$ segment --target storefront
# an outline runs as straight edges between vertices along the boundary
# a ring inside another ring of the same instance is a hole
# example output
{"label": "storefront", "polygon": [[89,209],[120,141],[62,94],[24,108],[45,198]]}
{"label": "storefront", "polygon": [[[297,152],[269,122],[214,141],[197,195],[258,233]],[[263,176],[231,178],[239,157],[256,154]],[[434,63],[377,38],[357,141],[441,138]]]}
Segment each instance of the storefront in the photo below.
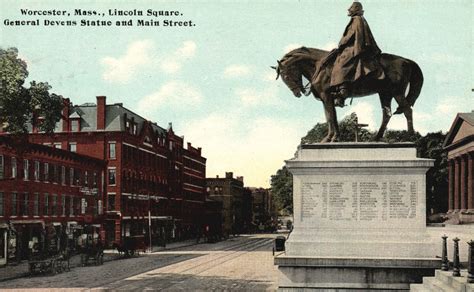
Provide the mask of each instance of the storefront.
{"label": "storefront", "polygon": [[7,248],[8,236],[8,225],[4,223],[0,223],[0,265],[6,265],[7,261],[8,252]]}

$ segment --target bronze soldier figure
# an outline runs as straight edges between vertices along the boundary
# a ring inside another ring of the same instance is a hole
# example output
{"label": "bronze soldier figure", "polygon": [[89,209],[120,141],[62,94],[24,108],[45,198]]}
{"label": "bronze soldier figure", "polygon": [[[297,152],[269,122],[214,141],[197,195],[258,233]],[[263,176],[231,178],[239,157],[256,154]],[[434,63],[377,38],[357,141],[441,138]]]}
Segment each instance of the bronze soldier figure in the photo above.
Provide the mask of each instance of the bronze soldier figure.
{"label": "bronze soldier figure", "polygon": [[330,85],[334,93],[336,106],[344,107],[344,99],[349,96],[352,84],[357,81],[370,75],[375,79],[384,79],[385,75],[378,61],[381,51],[377,45],[366,20],[363,16],[364,11],[361,2],[354,2],[348,10],[348,15],[351,19],[344,32],[336,51],[337,54],[331,74],[331,78]]}

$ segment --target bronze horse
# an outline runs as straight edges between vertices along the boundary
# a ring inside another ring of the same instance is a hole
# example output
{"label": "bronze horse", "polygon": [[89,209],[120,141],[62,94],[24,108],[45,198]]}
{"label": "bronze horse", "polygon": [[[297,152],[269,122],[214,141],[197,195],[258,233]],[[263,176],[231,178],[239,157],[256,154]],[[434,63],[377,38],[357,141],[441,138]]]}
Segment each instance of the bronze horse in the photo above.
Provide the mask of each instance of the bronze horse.
{"label": "bronze horse", "polygon": [[[410,133],[414,133],[412,112],[412,108],[421,91],[423,83],[423,75],[421,70],[415,62],[405,58],[389,54],[381,54],[379,61],[384,70],[386,78],[382,80],[367,78],[353,84],[350,97],[360,97],[378,93],[380,100],[383,114],[382,123],[374,139],[376,141],[382,138],[391,117],[391,102],[394,97],[399,106],[395,114],[403,113],[407,120],[407,128]],[[311,84],[309,91],[303,85],[302,76],[311,81],[316,70],[316,66],[328,56],[329,52],[313,48],[300,47],[286,54],[278,63],[278,67],[271,67],[277,70],[277,80],[280,75],[284,82],[297,98],[303,94],[308,95],[312,93],[315,98],[323,102],[328,129],[328,134],[321,142],[333,142],[338,140],[339,131],[334,101],[334,97],[331,93],[329,87],[332,64],[322,67],[321,71],[322,75],[321,82]],[[410,91],[405,95],[408,85]]]}

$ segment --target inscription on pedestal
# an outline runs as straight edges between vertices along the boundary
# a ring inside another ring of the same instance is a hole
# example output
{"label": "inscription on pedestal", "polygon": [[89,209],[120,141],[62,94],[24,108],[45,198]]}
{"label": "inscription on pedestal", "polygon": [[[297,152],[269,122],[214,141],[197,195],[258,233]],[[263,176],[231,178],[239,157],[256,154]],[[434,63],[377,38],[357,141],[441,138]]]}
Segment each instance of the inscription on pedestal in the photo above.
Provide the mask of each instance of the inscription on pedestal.
{"label": "inscription on pedestal", "polygon": [[416,218],[417,214],[418,194],[418,181],[391,181],[360,181],[356,182],[352,181],[324,182],[304,182],[301,187],[302,207],[301,217],[302,221],[309,220],[350,221],[370,222],[375,221],[379,222],[384,221]]}

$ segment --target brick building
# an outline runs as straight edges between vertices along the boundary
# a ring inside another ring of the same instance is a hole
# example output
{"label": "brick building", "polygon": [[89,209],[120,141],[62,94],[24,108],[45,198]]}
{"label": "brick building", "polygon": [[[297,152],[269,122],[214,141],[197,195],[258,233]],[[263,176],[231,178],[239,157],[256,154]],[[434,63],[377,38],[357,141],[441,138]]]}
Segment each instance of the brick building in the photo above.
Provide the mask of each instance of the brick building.
{"label": "brick building", "polygon": [[474,154],[474,111],[467,113],[459,113],[456,117],[447,135],[443,146],[448,153],[448,181],[449,185],[448,202],[448,213],[451,223],[461,223],[474,222]]}
{"label": "brick building", "polygon": [[276,226],[277,218],[277,214],[275,205],[269,189],[259,188],[248,188],[251,192],[252,200],[252,221],[253,225],[257,227],[259,231],[269,230],[273,230]]}
{"label": "brick building", "polygon": [[106,162],[104,200],[105,214],[103,227],[108,245],[119,242],[123,237],[137,235],[146,235],[147,240],[151,235],[153,243],[195,236],[196,230],[200,228],[205,199],[205,175],[206,159],[202,157],[200,148],[194,148],[189,142],[186,148],[183,147],[183,138],[176,135],[171,125],[166,129],[143,118],[120,104],[106,104],[106,96],[97,96],[97,104],[89,103],[73,106],[68,99],[64,99],[63,119],[58,123],[53,136],[49,136],[39,133],[35,124],[31,126],[30,142],[52,146],[100,159]]}
{"label": "brick building", "polygon": [[41,145],[27,143],[24,139],[0,136],[0,264],[4,264],[9,260],[19,260],[26,259],[37,253],[47,250],[57,249],[66,244],[67,239],[61,238],[60,234],[67,232],[69,239],[74,243],[74,230],[86,224],[98,223],[103,213],[103,180],[105,169],[105,163],[101,160],[71,152]]}
{"label": "brick building", "polygon": [[218,175],[216,178],[207,178],[206,180],[208,197],[212,200],[222,202],[222,231],[225,238],[232,234],[238,234],[245,231],[243,211],[243,204],[244,186],[243,177],[234,178],[232,172],[226,172],[225,177],[220,179]]}

